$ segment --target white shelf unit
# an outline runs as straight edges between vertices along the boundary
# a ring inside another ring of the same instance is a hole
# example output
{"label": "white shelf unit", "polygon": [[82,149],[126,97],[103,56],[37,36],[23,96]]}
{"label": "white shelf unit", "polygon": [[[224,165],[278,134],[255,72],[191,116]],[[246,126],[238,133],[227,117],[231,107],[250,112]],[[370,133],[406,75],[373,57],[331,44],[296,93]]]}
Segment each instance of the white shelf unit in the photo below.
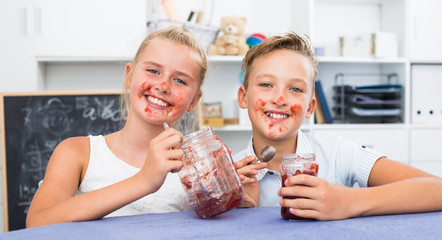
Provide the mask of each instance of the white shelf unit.
{"label": "white shelf unit", "polygon": [[[392,159],[413,165],[436,175],[442,176],[442,154],[436,144],[440,144],[442,133],[442,123],[420,124],[413,123],[411,119],[412,84],[411,73],[411,64],[441,64],[442,53],[435,48],[438,54],[428,55],[429,51],[425,51],[423,56],[418,56],[418,51],[410,51],[412,44],[419,44],[419,48],[425,47],[432,48],[427,42],[437,46],[437,41],[441,41],[440,31],[435,34],[437,40],[427,40],[432,39],[427,30],[418,32],[420,38],[410,38],[415,35],[416,27],[409,25],[421,23],[418,28],[426,28],[422,24],[431,17],[423,16],[422,6],[426,9],[426,13],[439,19],[439,13],[432,9],[431,5],[441,5],[441,3],[433,0],[428,0],[424,3],[416,0],[362,0],[358,1],[342,0],[294,0],[287,7],[293,7],[293,22],[286,25],[299,34],[308,34],[316,46],[326,47],[325,56],[319,56],[319,70],[317,78],[322,82],[329,107],[332,108],[332,87],[334,83],[334,76],[338,73],[355,73],[398,74],[397,82],[403,86],[402,108],[401,123],[387,124],[315,124],[313,118],[302,126],[302,130],[317,134],[330,135],[340,135],[350,140],[373,147],[378,150],[383,152]],[[398,58],[365,58],[343,57],[339,56],[339,36],[368,33],[382,31],[397,33],[398,40]],[[212,88],[209,80],[205,92],[206,96],[222,92],[224,96],[217,99],[223,102],[223,110],[229,117],[238,115],[234,107],[229,106],[232,101],[228,96],[235,98],[238,85],[238,78],[241,62],[241,57],[229,57],[211,56],[210,61],[216,66],[213,70],[225,77],[216,75],[215,81],[224,81],[225,87],[221,89],[217,86]],[[228,126],[214,129],[227,143],[240,149],[246,147],[245,135],[251,136],[250,127],[244,126]],[[368,85],[386,83],[381,79],[357,78],[348,83],[354,85]],[[412,7],[417,4],[421,7],[415,13]],[[433,144],[421,145],[429,141]],[[427,19],[424,21],[417,21],[421,18]],[[421,36],[426,33],[427,38]]]}
{"label": "white shelf unit", "polygon": [[[313,117],[302,126],[302,130],[322,134],[341,134],[351,139],[355,136],[359,136],[355,141],[374,146],[379,146],[379,139],[386,139],[386,146],[379,147],[394,159],[413,164],[415,160],[406,149],[413,148],[410,131],[418,131],[417,126],[411,122],[411,95],[410,59],[414,59],[412,63],[429,64],[437,64],[442,62],[437,58],[426,56],[410,56],[410,44],[417,44],[423,37],[415,38],[410,37],[416,30],[416,26],[410,28],[410,24],[419,24],[421,9],[416,14],[411,7],[417,0],[304,0],[282,1],[277,6],[268,4],[267,0],[244,0],[241,4],[253,6],[254,11],[238,11],[233,14],[247,17],[246,33],[261,32],[265,34],[278,34],[289,31],[293,31],[310,36],[314,45],[326,48],[324,56],[319,56],[319,71],[317,79],[321,79],[330,108],[332,105],[331,88],[334,84],[334,76],[338,73],[396,73],[400,84],[404,85],[402,122],[397,124],[314,124]],[[86,56],[76,55],[53,55],[37,55],[39,82],[39,90],[96,89],[120,89],[124,76],[124,66],[132,57],[119,54]],[[239,117],[239,110],[236,100],[237,90],[240,86],[241,56],[209,56],[209,70],[203,88],[203,102],[222,102],[224,117]],[[367,33],[379,31],[395,32],[398,37],[398,58],[369,58],[343,57],[339,56],[339,36]],[[234,154],[245,147],[251,134],[251,126],[227,126],[214,129],[231,147]],[[232,0],[215,1],[214,24],[224,15],[231,15],[229,5],[236,3]],[[276,12],[291,13],[290,17],[275,18],[281,23],[273,31],[266,22],[269,18],[261,18],[274,10]],[[351,84],[373,84],[382,83],[381,80],[360,79],[351,82]],[[188,6],[180,6],[181,2],[177,2],[178,10],[188,11],[191,5],[204,4],[197,0],[191,0]],[[442,176],[442,158],[439,157],[441,164],[436,173]],[[440,124],[432,124],[428,129],[437,129]],[[425,0],[435,4],[440,4],[433,0]],[[377,138],[371,135],[375,131]],[[65,72],[74,73],[66,76]],[[437,140],[437,134],[432,136]]]}

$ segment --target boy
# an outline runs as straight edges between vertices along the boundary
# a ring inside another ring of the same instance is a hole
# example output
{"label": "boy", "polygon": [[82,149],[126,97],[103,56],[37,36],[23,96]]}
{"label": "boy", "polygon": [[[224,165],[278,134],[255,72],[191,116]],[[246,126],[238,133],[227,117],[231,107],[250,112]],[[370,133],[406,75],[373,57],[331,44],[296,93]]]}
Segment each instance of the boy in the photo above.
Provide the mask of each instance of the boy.
{"label": "boy", "polygon": [[[304,119],[312,117],[315,108],[314,83],[317,71],[317,61],[312,53],[310,43],[293,32],[282,36],[275,36],[252,48],[244,58],[242,67],[245,72],[244,84],[238,91],[238,101],[241,108],[247,108],[252,125],[253,136],[247,148],[234,156],[239,173],[244,176],[245,196],[243,206],[281,206],[290,208],[290,213],[300,217],[322,220],[342,219],[360,216],[432,211],[442,210],[442,179],[407,165],[387,159],[383,154],[340,138],[319,138],[299,130]],[[279,168],[282,154],[314,152],[320,169],[317,177],[302,174],[290,177],[285,182],[286,187],[281,188],[281,177]],[[272,160],[267,163],[248,164],[259,157],[259,151],[268,144],[276,148],[276,154]],[[296,199],[279,198],[296,195]],[[357,183],[361,188],[351,188]]]}

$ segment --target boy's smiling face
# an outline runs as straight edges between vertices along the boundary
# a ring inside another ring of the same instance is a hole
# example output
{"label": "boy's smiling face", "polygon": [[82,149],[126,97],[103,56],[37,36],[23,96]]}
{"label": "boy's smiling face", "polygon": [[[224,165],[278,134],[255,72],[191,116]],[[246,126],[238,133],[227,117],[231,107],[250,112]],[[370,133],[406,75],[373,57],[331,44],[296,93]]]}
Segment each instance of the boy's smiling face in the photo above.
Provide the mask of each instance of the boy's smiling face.
{"label": "boy's smiling face", "polygon": [[276,140],[290,138],[296,134],[304,119],[312,116],[316,103],[313,93],[314,80],[313,77],[313,69],[307,58],[300,54],[289,50],[276,50],[268,54],[261,56],[255,60],[250,72],[248,89],[241,87],[238,92],[238,101],[241,108],[248,108],[248,113],[253,126],[253,132],[254,136],[259,135]]}

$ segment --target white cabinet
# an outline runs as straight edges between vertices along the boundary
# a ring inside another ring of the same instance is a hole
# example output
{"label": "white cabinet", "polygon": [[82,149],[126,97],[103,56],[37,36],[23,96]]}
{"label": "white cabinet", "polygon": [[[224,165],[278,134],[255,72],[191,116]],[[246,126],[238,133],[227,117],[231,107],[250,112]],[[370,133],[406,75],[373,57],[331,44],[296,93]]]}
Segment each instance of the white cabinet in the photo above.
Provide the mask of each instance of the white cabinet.
{"label": "white cabinet", "polygon": [[421,126],[423,127],[417,127],[410,130],[410,153],[411,165],[438,176],[442,178],[442,127]]}
{"label": "white cabinet", "polygon": [[313,133],[318,136],[341,136],[351,141],[377,150],[385,154],[387,158],[397,161],[408,163],[408,134],[404,126],[395,127],[381,126],[377,127],[361,126],[354,125],[345,129],[334,130],[333,128],[325,129],[316,129]]}
{"label": "white cabinet", "polygon": [[78,0],[74,1],[62,0],[37,0],[34,9],[36,16],[35,20],[36,30],[36,43],[35,55],[38,57],[58,57],[62,58],[69,57],[90,57],[94,58],[101,57],[122,57],[133,56],[144,36],[145,38],[147,17],[146,10],[146,0],[133,0],[129,2],[118,0]]}
{"label": "white cabinet", "polygon": [[409,27],[410,31],[410,51],[409,56],[412,61],[419,62],[442,62],[442,32],[440,26],[442,26],[442,17],[441,13],[442,7],[442,1],[436,0],[410,0],[409,8],[410,12],[409,19],[410,23]]}
{"label": "white cabinet", "polygon": [[21,91],[30,91],[39,89],[40,84],[37,79],[37,65],[34,53],[35,52],[34,45],[35,40],[34,33],[34,27],[33,23],[34,15],[32,10],[34,1],[30,0],[19,0],[17,1],[0,1],[0,27],[1,31],[0,44],[0,50],[1,54],[0,61],[0,92],[4,92]]}
{"label": "white cabinet", "polygon": [[442,128],[436,129],[430,128],[422,129],[410,129],[410,154],[411,162],[425,162],[438,161],[442,164]]}

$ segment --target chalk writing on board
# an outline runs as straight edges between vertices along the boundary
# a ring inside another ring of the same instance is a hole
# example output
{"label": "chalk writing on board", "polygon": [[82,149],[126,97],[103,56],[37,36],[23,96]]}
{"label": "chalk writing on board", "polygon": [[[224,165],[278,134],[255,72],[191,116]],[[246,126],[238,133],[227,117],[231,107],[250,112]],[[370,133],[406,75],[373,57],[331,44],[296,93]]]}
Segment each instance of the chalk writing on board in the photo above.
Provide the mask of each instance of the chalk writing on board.
{"label": "chalk writing on board", "polygon": [[18,96],[4,97],[5,125],[7,172],[8,206],[9,230],[24,228],[26,216],[31,201],[38,188],[38,182],[43,179],[49,159],[57,145],[64,139],[75,136],[104,135],[117,131],[122,128],[122,123],[119,108],[119,94],[110,94],[108,95],[65,95],[43,96]]}

